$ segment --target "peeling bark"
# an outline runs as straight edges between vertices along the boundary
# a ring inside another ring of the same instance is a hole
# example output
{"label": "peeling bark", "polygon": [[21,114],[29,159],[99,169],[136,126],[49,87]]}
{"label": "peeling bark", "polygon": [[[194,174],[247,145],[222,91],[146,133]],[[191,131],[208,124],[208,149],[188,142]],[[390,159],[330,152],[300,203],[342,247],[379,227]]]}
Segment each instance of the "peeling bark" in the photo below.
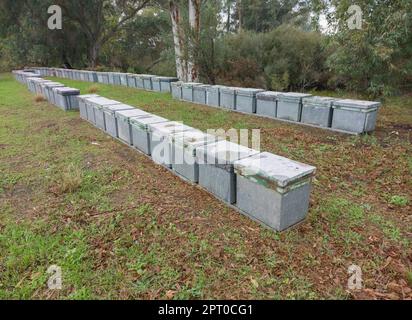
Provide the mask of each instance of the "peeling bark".
{"label": "peeling bark", "polygon": [[178,5],[174,0],[169,2],[171,20],[172,22],[172,29],[174,42],[176,66],[177,76],[180,80],[184,81],[188,81],[187,73],[187,69],[185,66],[185,62],[183,56],[183,50],[184,46],[183,39],[183,32],[180,23],[180,10]]}

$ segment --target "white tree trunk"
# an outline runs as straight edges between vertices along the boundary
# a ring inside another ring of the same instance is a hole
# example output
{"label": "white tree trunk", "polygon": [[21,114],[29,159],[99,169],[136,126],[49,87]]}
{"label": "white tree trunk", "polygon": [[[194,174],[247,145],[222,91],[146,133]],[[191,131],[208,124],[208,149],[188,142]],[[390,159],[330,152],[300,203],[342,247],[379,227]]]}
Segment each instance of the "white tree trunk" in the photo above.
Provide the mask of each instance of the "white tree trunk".
{"label": "white tree trunk", "polygon": [[188,76],[187,68],[183,56],[183,48],[184,46],[182,29],[180,23],[180,10],[178,4],[174,1],[169,1],[170,8],[170,12],[172,24],[172,29],[174,42],[177,77],[181,80],[186,82],[189,81]]}
{"label": "white tree trunk", "polygon": [[189,45],[189,60],[187,64],[188,68],[188,75],[189,81],[196,82],[198,81],[199,73],[198,67],[193,56],[193,55],[199,44],[200,26],[200,14],[201,0],[188,0],[189,4],[189,24],[192,32],[191,41]]}

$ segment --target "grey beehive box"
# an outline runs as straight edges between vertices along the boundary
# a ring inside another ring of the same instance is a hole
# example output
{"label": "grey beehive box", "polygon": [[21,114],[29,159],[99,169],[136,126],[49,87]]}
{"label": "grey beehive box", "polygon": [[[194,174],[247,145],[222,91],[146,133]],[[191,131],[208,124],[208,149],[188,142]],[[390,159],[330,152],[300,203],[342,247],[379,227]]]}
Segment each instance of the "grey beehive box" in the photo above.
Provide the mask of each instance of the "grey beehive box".
{"label": "grey beehive box", "polygon": [[104,113],[105,108],[109,106],[122,104],[120,102],[102,97],[93,97],[95,98],[90,98],[86,100],[87,110],[91,110],[91,108],[94,115],[94,123],[96,127],[104,131],[106,131],[106,127]]}
{"label": "grey beehive box", "polygon": [[331,127],[333,109],[332,108],[333,101],[337,100],[329,97],[321,97],[315,96],[313,97],[303,98],[302,103],[302,115],[301,122],[322,127]]}
{"label": "grey beehive box", "polygon": [[171,92],[171,84],[178,81],[178,78],[174,77],[158,77],[160,81],[160,91],[163,92]]}
{"label": "grey beehive box", "polygon": [[136,87],[140,89],[144,89],[145,88],[144,86],[143,75],[139,74],[140,75],[135,75]]}
{"label": "grey beehive box", "polygon": [[171,137],[172,143],[172,168],[177,174],[194,183],[198,183],[199,179],[199,165],[196,159],[196,149],[201,146],[219,141],[221,138],[213,135],[207,134],[199,130],[191,130],[178,133]]}
{"label": "grey beehive box", "polygon": [[277,231],[282,231],[305,219],[308,211],[311,185],[311,180],[317,168],[269,153],[265,152],[237,161],[234,164],[237,181],[237,197],[236,206],[252,218],[264,224]]}
{"label": "grey beehive box", "polygon": [[199,85],[193,87],[193,102],[200,104],[206,105],[207,93],[207,88],[211,85]]}
{"label": "grey beehive box", "polygon": [[199,165],[199,184],[220,199],[230,204],[236,203],[236,178],[233,165],[235,161],[260,153],[258,151],[236,144],[226,141],[221,141],[216,143],[201,146],[196,149],[196,159]]}
{"label": "grey beehive box", "polygon": [[374,131],[376,124],[378,110],[380,106],[379,102],[364,101],[358,100],[344,99],[346,100],[338,100],[333,102],[333,111],[332,128],[358,134],[368,132]]}
{"label": "grey beehive box", "polygon": [[62,109],[66,111],[69,110],[75,110],[79,108],[77,97],[79,94],[80,96],[80,90],[74,88],[64,87],[56,87],[52,89],[56,99],[56,105]]}
{"label": "grey beehive box", "polygon": [[152,91],[153,89],[152,78],[156,76],[152,75],[148,75],[146,74],[141,76],[143,80],[144,89],[147,90]]}
{"label": "grey beehive box", "polygon": [[131,118],[130,121],[132,133],[133,148],[134,147],[147,155],[151,155],[150,139],[149,128],[148,126],[155,123],[168,122],[168,120],[164,118],[152,114],[148,114],[137,118]]}
{"label": "grey beehive box", "polygon": [[172,82],[171,84],[171,88],[172,96],[173,98],[178,100],[182,100],[182,88],[183,82],[179,81],[175,82]]}
{"label": "grey beehive box", "polygon": [[118,124],[117,119],[115,113],[118,111],[132,110],[136,109],[131,106],[123,104],[116,104],[118,105],[114,105],[106,106],[104,110],[103,111],[104,115],[104,119],[107,133],[114,138],[119,138],[118,133]]}
{"label": "grey beehive box", "polygon": [[97,94],[88,94],[84,95],[81,95],[77,96],[79,106],[80,116],[82,119],[87,120],[88,120],[86,101],[86,100],[90,98],[99,97]]}
{"label": "grey beehive box", "polygon": [[120,81],[120,85],[125,86],[127,87],[128,85],[128,74],[126,73],[119,73]]}
{"label": "grey beehive box", "polygon": [[297,122],[301,122],[302,108],[302,99],[311,96],[310,94],[296,93],[289,92],[291,93],[283,93],[279,94],[278,98],[277,113],[277,118]]}
{"label": "grey beehive box", "polygon": [[187,82],[189,83],[183,83],[182,86],[182,100],[186,101],[193,102],[193,87],[196,86],[201,85],[201,83]]}
{"label": "grey beehive box", "polygon": [[234,87],[224,87],[220,88],[220,106],[227,109],[234,110],[235,110],[236,106],[236,91],[240,88]]}
{"label": "grey beehive box", "polygon": [[276,118],[277,116],[277,99],[280,92],[270,91],[264,91],[266,92],[261,92],[256,95],[256,114],[272,118]]}
{"label": "grey beehive box", "polygon": [[152,82],[152,90],[158,92],[162,91],[161,90],[161,85],[159,77],[155,76],[154,76],[151,78]]}
{"label": "grey beehive box", "polygon": [[170,121],[169,122],[153,123],[148,125],[149,129],[150,143],[150,151],[153,161],[158,164],[171,168],[172,166],[172,142],[171,137],[175,134],[181,132],[190,131],[195,129],[191,127],[178,122]]}
{"label": "grey beehive box", "polygon": [[46,97],[49,102],[54,105],[56,105],[56,102],[54,93],[53,88],[60,87],[66,87],[62,84],[60,83],[55,82],[57,83],[47,83],[46,88]]}
{"label": "grey beehive box", "polygon": [[135,88],[137,88],[136,83],[136,78],[134,74],[129,74],[131,73],[127,74],[127,81],[128,87]]}
{"label": "grey beehive box", "polygon": [[207,87],[207,89],[206,96],[207,94],[206,100],[206,104],[213,107],[219,107],[221,106],[220,99],[220,89],[224,87],[219,85],[218,85],[215,85]]}
{"label": "grey beehive box", "polygon": [[114,112],[117,119],[118,129],[118,135],[119,139],[127,143],[128,145],[133,146],[133,140],[130,122],[130,119],[133,118],[148,115],[148,113],[142,110],[138,109],[134,109],[132,110],[118,111]]}
{"label": "grey beehive box", "polygon": [[260,89],[248,88],[240,88],[236,90],[236,104],[235,109],[238,111],[248,113],[256,113],[256,96],[259,92],[263,92],[265,90]]}

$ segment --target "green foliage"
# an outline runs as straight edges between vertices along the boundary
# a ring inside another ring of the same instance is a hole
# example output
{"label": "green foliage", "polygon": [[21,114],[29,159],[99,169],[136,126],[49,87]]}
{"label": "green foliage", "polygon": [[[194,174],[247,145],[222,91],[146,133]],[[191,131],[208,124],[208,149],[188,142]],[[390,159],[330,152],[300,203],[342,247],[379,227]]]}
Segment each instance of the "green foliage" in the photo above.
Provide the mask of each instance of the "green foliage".
{"label": "green foliage", "polygon": [[390,1],[390,5],[385,4],[386,1],[363,0],[355,3],[361,7],[363,14],[362,30],[350,30],[346,22],[349,17],[347,11],[352,2],[346,1],[333,1],[336,6],[336,13],[329,19],[338,26],[338,30],[331,38],[330,46],[335,50],[328,58],[328,65],[335,76],[333,84],[343,86],[350,90],[365,91],[374,96],[381,95],[388,95],[396,92],[403,88],[403,85],[412,79],[412,65],[411,61],[412,51],[412,35],[411,31],[412,11],[412,2],[403,0]]}
{"label": "green foliage", "polygon": [[323,63],[324,49],[321,35],[316,32],[306,32],[292,26],[284,25],[268,33],[243,32],[239,34],[224,37],[218,41],[219,67],[218,73],[220,82],[229,83],[236,85],[253,86],[263,87],[276,90],[304,90],[319,85],[325,76]]}

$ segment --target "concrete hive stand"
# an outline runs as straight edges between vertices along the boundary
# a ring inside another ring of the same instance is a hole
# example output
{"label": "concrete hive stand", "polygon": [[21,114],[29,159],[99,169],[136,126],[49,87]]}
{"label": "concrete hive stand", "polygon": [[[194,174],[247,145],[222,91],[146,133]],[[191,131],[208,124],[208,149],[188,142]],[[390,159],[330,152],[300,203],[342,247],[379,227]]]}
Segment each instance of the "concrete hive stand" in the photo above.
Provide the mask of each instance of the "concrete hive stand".
{"label": "concrete hive stand", "polygon": [[119,138],[118,133],[118,123],[115,114],[118,110],[119,111],[133,110],[136,109],[131,106],[124,104],[118,104],[114,105],[110,105],[105,107],[103,111],[106,130],[107,133],[114,138]]}
{"label": "concrete hive stand", "polygon": [[154,123],[148,125],[149,129],[150,143],[150,151],[153,161],[158,164],[162,165],[168,168],[172,168],[172,141],[171,137],[177,133],[188,131],[192,131],[196,129],[178,122],[170,121],[168,122]]}
{"label": "concrete hive stand", "polygon": [[303,123],[310,124],[327,128],[331,128],[332,116],[332,104],[336,99],[328,97],[321,97],[315,96],[313,97],[303,98],[302,103],[302,115],[301,122]]}
{"label": "concrete hive stand", "polygon": [[281,92],[270,91],[267,91],[263,92],[257,93],[256,98],[257,102],[256,103],[256,114],[263,116],[265,116],[271,118],[276,118],[277,116],[277,107],[278,101],[277,103],[278,96]]}
{"label": "concrete hive stand", "polygon": [[332,128],[335,129],[356,133],[361,133],[370,132],[375,130],[378,110],[380,106],[380,102],[375,102],[347,99],[342,100],[333,101],[333,113]]}
{"label": "concrete hive stand", "polygon": [[298,122],[301,122],[302,106],[302,99],[311,96],[310,94],[294,93],[282,93],[278,95],[277,118],[287,120]]}
{"label": "concrete hive stand", "polygon": [[150,136],[149,129],[149,125],[156,123],[167,122],[170,120],[151,114],[147,114],[147,115],[135,118],[131,118],[130,121],[132,133],[133,147],[139,150],[149,156],[151,155]]}
{"label": "concrete hive stand", "polygon": [[308,211],[311,185],[311,178],[315,174],[316,168],[311,166],[293,161],[270,153],[265,152],[235,162],[234,165],[237,181],[236,189],[237,195],[236,206],[253,219],[259,221],[277,231],[282,231],[292,226],[305,219]]}
{"label": "concrete hive stand", "polygon": [[142,110],[138,109],[134,109],[132,110],[117,111],[116,110],[115,115],[117,119],[118,129],[118,138],[124,142],[131,146],[133,146],[133,140],[131,127],[130,123],[130,119],[133,118],[148,115],[148,113]]}
{"label": "concrete hive stand", "polygon": [[196,159],[199,166],[199,184],[220,199],[227,203],[232,204],[236,203],[236,178],[233,165],[235,161],[260,153],[258,151],[236,144],[226,141],[221,141],[216,143],[201,146],[196,149]]}
{"label": "concrete hive stand", "polygon": [[177,174],[194,183],[198,183],[199,179],[199,165],[196,159],[196,148],[205,145],[215,143],[221,140],[219,137],[202,132],[198,130],[187,131],[176,134],[171,137],[172,141],[172,168]]}
{"label": "concrete hive stand", "polygon": [[235,109],[238,111],[246,113],[256,113],[256,96],[259,92],[263,92],[265,90],[260,89],[246,88],[240,88],[236,90],[236,104]]}

